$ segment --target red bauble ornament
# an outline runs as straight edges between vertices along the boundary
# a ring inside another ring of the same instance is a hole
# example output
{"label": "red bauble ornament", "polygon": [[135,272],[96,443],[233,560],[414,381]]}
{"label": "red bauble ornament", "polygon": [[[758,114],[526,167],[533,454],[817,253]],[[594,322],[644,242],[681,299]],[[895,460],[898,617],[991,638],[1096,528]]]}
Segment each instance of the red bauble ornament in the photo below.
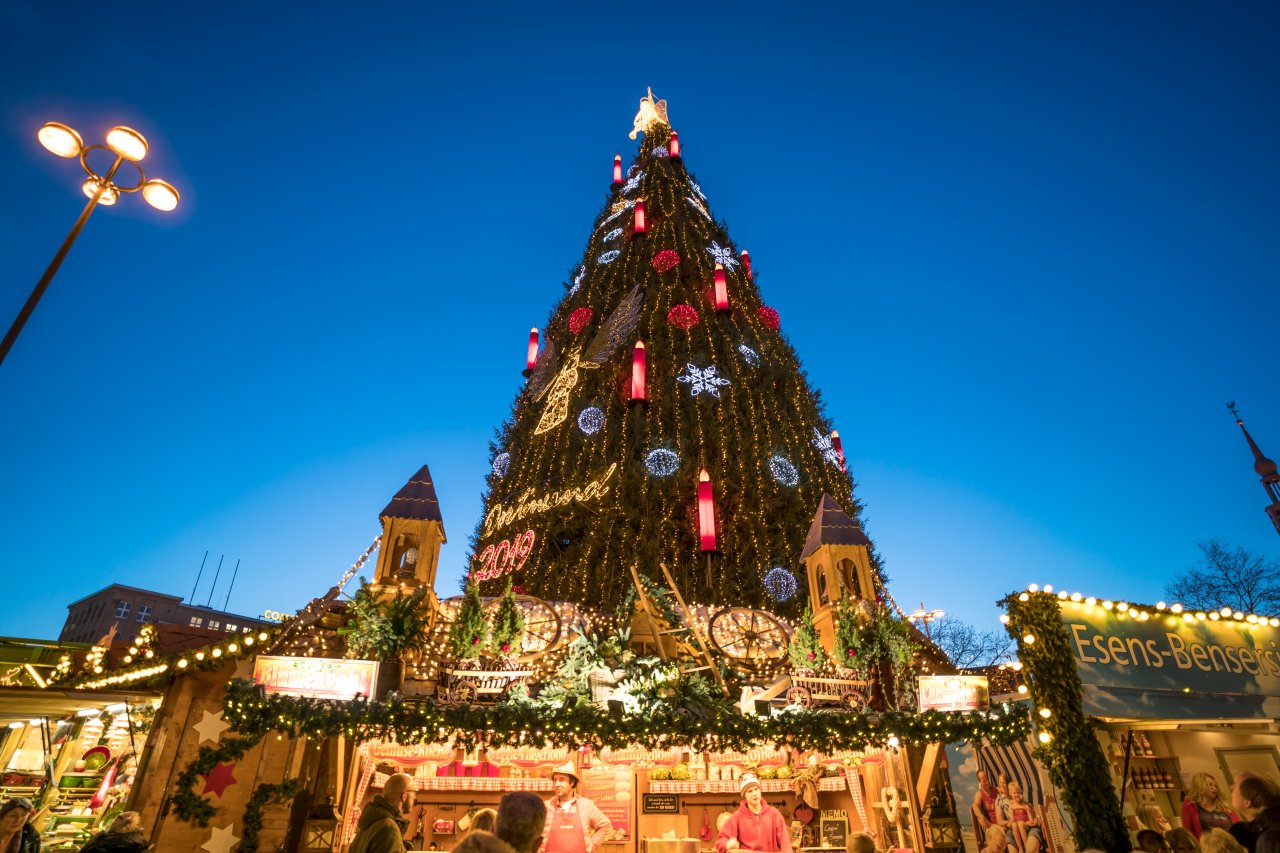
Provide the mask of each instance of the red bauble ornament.
{"label": "red bauble ornament", "polygon": [[569,329],[575,335],[579,334],[584,328],[589,325],[594,315],[594,311],[586,306],[573,311],[569,318]]}
{"label": "red bauble ornament", "polygon": [[756,313],[761,322],[772,329],[776,331],[780,328],[780,314],[774,309],[767,306],[763,306],[757,309]]}
{"label": "red bauble ornament", "polygon": [[510,651],[510,643],[503,643],[500,648],[503,653],[506,653]]}
{"label": "red bauble ornament", "polygon": [[807,654],[807,658],[812,661],[816,659],[816,655],[814,652],[810,652],[808,653]]}
{"label": "red bauble ornament", "polygon": [[846,654],[846,658],[851,658],[856,656],[856,653],[854,649],[847,649]]}
{"label": "red bauble ornament", "polygon": [[692,306],[682,303],[673,307],[668,313],[666,319],[672,326],[686,331],[696,325],[699,321],[699,317],[696,310]]}
{"label": "red bauble ornament", "polygon": [[665,272],[677,266],[680,261],[680,257],[678,253],[673,250],[664,250],[657,253],[652,260],[652,264],[655,269],[660,272]]}
{"label": "red bauble ornament", "polygon": [[473,636],[471,640],[472,645],[478,645],[480,642],[480,637],[478,636]]}

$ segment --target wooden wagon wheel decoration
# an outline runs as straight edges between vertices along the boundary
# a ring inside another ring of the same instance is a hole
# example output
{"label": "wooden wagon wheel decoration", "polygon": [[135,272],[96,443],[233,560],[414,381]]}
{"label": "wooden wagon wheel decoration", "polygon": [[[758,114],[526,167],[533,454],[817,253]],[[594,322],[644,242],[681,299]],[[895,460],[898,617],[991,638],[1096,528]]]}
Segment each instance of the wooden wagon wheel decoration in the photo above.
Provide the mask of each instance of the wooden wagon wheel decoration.
{"label": "wooden wagon wheel decoration", "polygon": [[791,687],[786,694],[786,698],[789,705],[796,705],[802,708],[807,709],[811,708],[813,704],[812,694],[808,688],[797,685]]}
{"label": "wooden wagon wheel decoration", "polygon": [[765,666],[776,665],[786,659],[789,639],[788,631],[779,620],[767,611],[747,608],[732,607],[720,610],[711,617],[708,627],[708,633],[715,648],[736,663],[754,666]]}
{"label": "wooden wagon wheel decoration", "polygon": [[468,678],[460,681],[451,688],[450,694],[450,698],[452,702],[460,704],[471,704],[475,702],[478,697],[478,690],[474,682]]}
{"label": "wooden wagon wheel decoration", "polygon": [[868,706],[868,702],[861,692],[851,689],[841,697],[841,704],[848,711],[857,713],[866,710]]}

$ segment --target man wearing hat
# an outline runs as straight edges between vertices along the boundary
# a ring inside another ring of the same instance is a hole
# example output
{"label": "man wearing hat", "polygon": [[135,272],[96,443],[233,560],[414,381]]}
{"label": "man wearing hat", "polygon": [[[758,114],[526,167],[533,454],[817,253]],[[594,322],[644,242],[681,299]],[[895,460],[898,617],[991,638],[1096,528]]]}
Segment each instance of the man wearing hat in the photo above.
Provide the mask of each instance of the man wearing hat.
{"label": "man wearing hat", "polygon": [[548,810],[541,853],[592,853],[609,837],[612,827],[611,822],[593,802],[576,794],[576,788],[579,781],[578,772],[572,760],[552,770],[551,779],[555,795],[545,802]]}
{"label": "man wearing hat", "polygon": [[742,777],[740,787],[743,803],[723,824],[716,842],[716,853],[791,853],[792,845],[785,821],[777,809],[763,802],[760,783],[754,775],[747,774]]}

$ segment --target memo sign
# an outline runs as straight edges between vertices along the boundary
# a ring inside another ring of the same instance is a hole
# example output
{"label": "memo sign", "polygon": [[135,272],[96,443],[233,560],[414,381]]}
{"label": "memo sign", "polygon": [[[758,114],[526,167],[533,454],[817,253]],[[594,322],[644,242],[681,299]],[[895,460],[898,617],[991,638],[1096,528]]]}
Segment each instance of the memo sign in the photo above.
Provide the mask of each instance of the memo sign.
{"label": "memo sign", "polygon": [[528,530],[521,534],[517,534],[509,540],[504,540],[495,545],[489,545],[479,554],[474,557],[475,564],[472,570],[472,578],[476,581],[489,580],[522,569],[534,546],[535,534],[533,530]]}

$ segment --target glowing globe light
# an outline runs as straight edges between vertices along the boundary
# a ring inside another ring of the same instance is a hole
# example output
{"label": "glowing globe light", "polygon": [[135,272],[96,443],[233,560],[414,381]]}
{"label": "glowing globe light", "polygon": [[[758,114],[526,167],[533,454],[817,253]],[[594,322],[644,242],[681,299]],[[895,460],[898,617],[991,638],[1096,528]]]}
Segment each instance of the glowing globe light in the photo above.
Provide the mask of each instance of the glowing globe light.
{"label": "glowing globe light", "polygon": [[586,408],[581,411],[578,417],[577,422],[579,428],[585,435],[593,435],[601,429],[604,424],[605,416],[600,408],[592,406]]}
{"label": "glowing globe light", "polygon": [[657,477],[667,477],[672,475],[678,470],[680,463],[680,457],[674,451],[664,448],[657,448],[649,452],[645,458],[645,465],[650,474]]}
{"label": "glowing globe light", "polygon": [[788,601],[796,594],[798,586],[795,576],[788,570],[782,567],[773,567],[766,574],[763,580],[763,585],[766,591],[775,601],[782,602]]}
{"label": "glowing globe light", "polygon": [[798,484],[799,476],[797,469],[785,456],[775,455],[769,459],[769,467],[771,474],[776,481],[784,486],[793,487]]}
{"label": "glowing globe light", "polygon": [[495,456],[492,465],[494,475],[500,479],[505,477],[508,472],[510,461],[510,454],[507,452],[503,452]]}

